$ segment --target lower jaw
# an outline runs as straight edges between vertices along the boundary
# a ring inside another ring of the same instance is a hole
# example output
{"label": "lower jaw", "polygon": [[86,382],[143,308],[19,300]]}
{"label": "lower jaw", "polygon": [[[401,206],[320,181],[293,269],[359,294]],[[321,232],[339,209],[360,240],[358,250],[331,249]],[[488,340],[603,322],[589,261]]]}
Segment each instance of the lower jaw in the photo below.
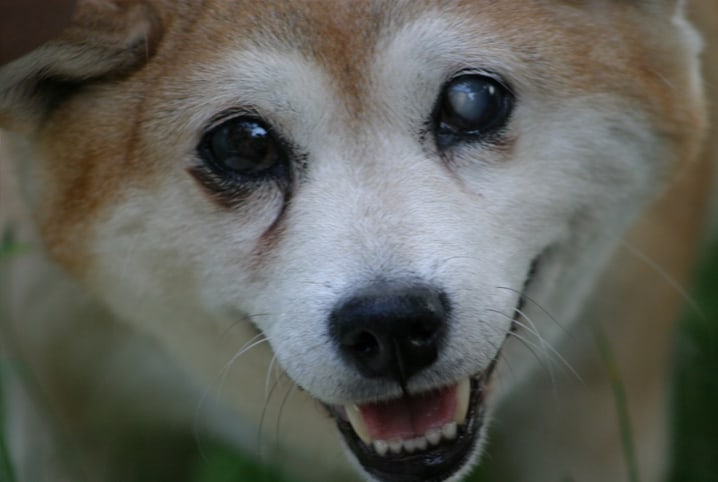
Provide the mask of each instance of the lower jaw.
{"label": "lower jaw", "polygon": [[490,380],[494,365],[493,362],[490,368],[481,374],[471,379],[471,392],[468,411],[465,422],[457,427],[456,436],[449,440],[443,440],[429,449],[412,453],[406,453],[379,455],[373,448],[362,441],[355,435],[350,423],[337,416],[337,424],[347,446],[363,470],[377,480],[384,482],[407,482],[420,480],[424,482],[439,482],[449,479],[470,463],[478,451],[478,444],[483,431],[486,408],[484,402],[488,381]]}

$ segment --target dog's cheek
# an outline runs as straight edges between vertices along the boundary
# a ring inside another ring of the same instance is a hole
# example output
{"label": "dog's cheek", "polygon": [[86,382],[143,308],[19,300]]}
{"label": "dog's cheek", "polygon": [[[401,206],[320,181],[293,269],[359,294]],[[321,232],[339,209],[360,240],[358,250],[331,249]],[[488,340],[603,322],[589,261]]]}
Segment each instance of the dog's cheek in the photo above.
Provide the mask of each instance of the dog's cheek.
{"label": "dog's cheek", "polygon": [[[80,278],[89,269],[92,232],[101,219],[106,206],[117,205],[124,190],[135,183],[135,166],[140,162],[127,155],[128,147],[123,143],[122,138],[131,138],[130,123],[117,123],[111,126],[99,122],[91,116],[82,119],[84,111],[63,118],[62,122],[49,123],[42,135],[44,139],[33,165],[37,172],[37,185],[36,214],[46,246],[52,257]],[[129,113],[119,104],[116,111],[119,117]],[[95,133],[88,135],[92,129],[96,129]]]}

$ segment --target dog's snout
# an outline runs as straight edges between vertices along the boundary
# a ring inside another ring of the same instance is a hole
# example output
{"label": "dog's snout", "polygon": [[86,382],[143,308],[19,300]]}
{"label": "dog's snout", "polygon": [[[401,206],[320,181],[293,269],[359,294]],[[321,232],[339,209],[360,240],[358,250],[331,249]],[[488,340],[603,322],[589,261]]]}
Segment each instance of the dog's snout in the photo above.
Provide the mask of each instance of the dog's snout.
{"label": "dog's snout", "polygon": [[341,303],[332,313],[330,321],[331,332],[343,357],[365,376],[371,378],[389,378],[403,384],[413,375],[432,364],[437,358],[445,333],[450,308],[447,296],[443,291],[422,285],[394,288],[383,285],[374,287]]}

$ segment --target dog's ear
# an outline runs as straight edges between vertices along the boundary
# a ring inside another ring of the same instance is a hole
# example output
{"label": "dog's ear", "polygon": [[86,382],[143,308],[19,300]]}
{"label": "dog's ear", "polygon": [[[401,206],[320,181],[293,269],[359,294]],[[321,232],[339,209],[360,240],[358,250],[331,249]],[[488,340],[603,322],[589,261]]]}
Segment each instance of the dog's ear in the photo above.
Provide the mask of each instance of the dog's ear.
{"label": "dog's ear", "polygon": [[56,38],[20,58],[0,67],[0,127],[21,131],[32,129],[47,112],[68,96],[89,83],[112,79],[128,74],[146,63],[152,54],[161,36],[162,27],[159,15],[147,1],[137,0],[79,0],[69,26]]}

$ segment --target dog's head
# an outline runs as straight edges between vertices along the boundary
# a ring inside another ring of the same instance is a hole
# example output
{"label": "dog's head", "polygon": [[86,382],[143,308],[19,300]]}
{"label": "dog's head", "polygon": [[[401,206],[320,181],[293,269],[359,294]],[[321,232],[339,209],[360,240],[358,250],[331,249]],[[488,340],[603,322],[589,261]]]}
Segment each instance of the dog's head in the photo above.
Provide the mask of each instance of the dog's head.
{"label": "dog's head", "polygon": [[[35,175],[30,190],[48,250],[127,320],[157,338],[209,380],[246,344],[251,327],[263,333],[291,380],[328,408],[358,465],[376,480],[444,480],[457,477],[480,450],[492,371],[512,330],[552,336],[545,312],[561,322],[571,319],[617,238],[682,157],[690,157],[702,129],[697,62],[698,42],[670,1],[614,1],[300,2],[124,2],[82,1],[73,25],[58,39],[0,70],[0,123],[25,135],[27,168]],[[249,367],[242,373],[264,383],[264,368]]]}

